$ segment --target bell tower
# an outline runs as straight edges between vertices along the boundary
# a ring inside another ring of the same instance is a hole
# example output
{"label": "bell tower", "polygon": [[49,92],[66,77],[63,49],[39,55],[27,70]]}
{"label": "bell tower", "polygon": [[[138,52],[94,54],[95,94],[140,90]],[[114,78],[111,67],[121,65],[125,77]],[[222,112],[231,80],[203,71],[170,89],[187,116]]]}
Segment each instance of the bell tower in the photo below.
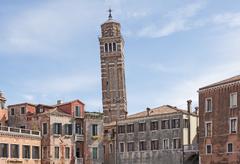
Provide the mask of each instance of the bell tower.
{"label": "bell tower", "polygon": [[102,90],[102,99],[104,118],[104,122],[107,123],[121,119],[125,118],[127,113],[127,103],[126,92],[125,79],[124,56],[124,40],[121,35],[121,29],[120,23],[112,19],[111,10],[109,8],[109,15],[108,20],[101,25],[101,36],[99,37],[100,47],[101,70]]}

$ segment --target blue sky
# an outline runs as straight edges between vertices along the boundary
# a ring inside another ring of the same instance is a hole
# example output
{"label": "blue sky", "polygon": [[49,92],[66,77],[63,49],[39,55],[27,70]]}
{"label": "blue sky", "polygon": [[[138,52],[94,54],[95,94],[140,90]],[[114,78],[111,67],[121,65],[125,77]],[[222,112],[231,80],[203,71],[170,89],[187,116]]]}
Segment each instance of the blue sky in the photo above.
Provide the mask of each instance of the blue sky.
{"label": "blue sky", "polygon": [[122,27],[122,34],[125,40],[125,58],[128,107],[129,114],[144,110],[148,107],[154,107],[166,104],[186,108],[186,100],[193,99],[194,105],[198,105],[197,89],[206,85],[239,74],[240,70],[240,1],[224,1],[214,0],[210,1],[174,0],[90,0],[10,0],[0,0],[0,67],[0,90],[4,91],[9,104],[24,102],[53,104],[59,99],[66,101],[74,99],[79,99],[85,102],[87,111],[101,111],[101,92],[99,48],[98,37],[100,33],[100,25],[106,20],[108,15],[107,11],[110,6],[113,10],[113,18],[119,21]]}

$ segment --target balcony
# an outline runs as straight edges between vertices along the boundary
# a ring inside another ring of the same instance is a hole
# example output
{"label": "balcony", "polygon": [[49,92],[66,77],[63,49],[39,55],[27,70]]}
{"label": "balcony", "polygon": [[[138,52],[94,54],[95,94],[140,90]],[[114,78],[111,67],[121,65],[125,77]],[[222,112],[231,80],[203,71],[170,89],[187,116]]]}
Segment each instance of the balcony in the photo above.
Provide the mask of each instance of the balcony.
{"label": "balcony", "polygon": [[75,142],[79,141],[83,142],[84,140],[84,135],[82,134],[75,134]]}
{"label": "balcony", "polygon": [[83,158],[76,158],[75,160],[75,164],[83,164]]}
{"label": "balcony", "polygon": [[198,146],[199,145],[183,145],[184,149],[184,152],[198,152],[199,151]]}
{"label": "balcony", "polygon": [[0,133],[11,134],[21,135],[30,136],[37,137],[41,137],[41,135],[40,131],[25,129],[18,128],[12,127],[1,126],[0,129]]}

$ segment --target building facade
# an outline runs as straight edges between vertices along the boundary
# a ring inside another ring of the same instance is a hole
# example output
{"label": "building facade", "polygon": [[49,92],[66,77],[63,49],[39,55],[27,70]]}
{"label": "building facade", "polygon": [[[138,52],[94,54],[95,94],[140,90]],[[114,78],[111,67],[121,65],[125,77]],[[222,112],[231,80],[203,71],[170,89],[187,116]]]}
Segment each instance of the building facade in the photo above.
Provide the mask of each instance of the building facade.
{"label": "building facade", "polygon": [[60,164],[64,163],[74,164],[72,163],[82,164],[84,160],[84,104],[79,100],[75,100],[69,102],[63,103],[60,101],[55,105],[50,106],[41,104],[36,105],[27,103],[17,104],[8,106],[9,120],[9,126],[16,127],[23,129],[30,128],[30,129],[39,130],[42,132],[42,164]]}
{"label": "building facade", "polygon": [[[167,105],[152,109],[148,108],[146,111],[130,115],[126,119],[106,125],[106,130],[108,126],[110,131],[105,131],[105,159],[106,163],[126,163],[128,164],[135,163],[148,164],[146,163],[157,164],[171,164],[188,162],[188,157],[197,156],[197,136],[198,116],[194,113],[183,110]],[[192,163],[194,163],[193,159]]]}
{"label": "building facade", "polygon": [[8,114],[7,108],[6,108],[5,104],[7,100],[6,99],[4,96],[2,91],[0,91],[0,126],[7,126]]}
{"label": "building facade", "polygon": [[103,139],[103,115],[102,113],[94,112],[85,112],[84,124],[85,128],[85,133],[84,131],[85,137],[85,151],[84,149],[85,155],[85,164],[101,164],[104,162],[104,158]]}
{"label": "building facade", "polygon": [[217,164],[222,163],[235,164],[240,163],[240,146],[239,148],[240,142],[239,132],[240,130],[239,124],[240,86],[240,76],[237,76],[230,78],[199,89],[199,119],[200,125],[199,142],[200,162],[203,164]]}
{"label": "building facade", "polygon": [[0,163],[3,164],[20,163],[37,164],[41,164],[41,135],[40,131],[34,131],[26,129],[23,129],[11,127],[1,126],[0,129]]}
{"label": "building facade", "polygon": [[125,118],[127,113],[127,101],[126,94],[125,77],[124,54],[124,40],[121,34],[121,28],[120,23],[112,19],[111,10],[110,11],[108,20],[101,25],[101,37],[99,37],[100,49],[101,69],[102,91],[102,99],[104,118],[104,122],[108,123],[117,119],[121,118]]}

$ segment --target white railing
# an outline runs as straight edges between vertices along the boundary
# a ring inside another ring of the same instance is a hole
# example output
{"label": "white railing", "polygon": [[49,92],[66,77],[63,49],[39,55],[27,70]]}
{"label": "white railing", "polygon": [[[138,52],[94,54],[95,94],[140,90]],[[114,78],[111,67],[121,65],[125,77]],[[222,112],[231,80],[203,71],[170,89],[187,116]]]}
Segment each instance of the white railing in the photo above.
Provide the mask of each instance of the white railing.
{"label": "white railing", "polygon": [[40,131],[34,130],[24,129],[12,127],[2,126],[0,126],[0,132],[3,133],[18,134],[22,134],[26,135],[35,136],[41,137],[41,135]]}
{"label": "white railing", "polygon": [[198,145],[186,145],[182,146],[184,147],[184,152],[194,152],[198,151]]}
{"label": "white railing", "polygon": [[75,164],[83,164],[83,158],[76,158],[75,160]]}

